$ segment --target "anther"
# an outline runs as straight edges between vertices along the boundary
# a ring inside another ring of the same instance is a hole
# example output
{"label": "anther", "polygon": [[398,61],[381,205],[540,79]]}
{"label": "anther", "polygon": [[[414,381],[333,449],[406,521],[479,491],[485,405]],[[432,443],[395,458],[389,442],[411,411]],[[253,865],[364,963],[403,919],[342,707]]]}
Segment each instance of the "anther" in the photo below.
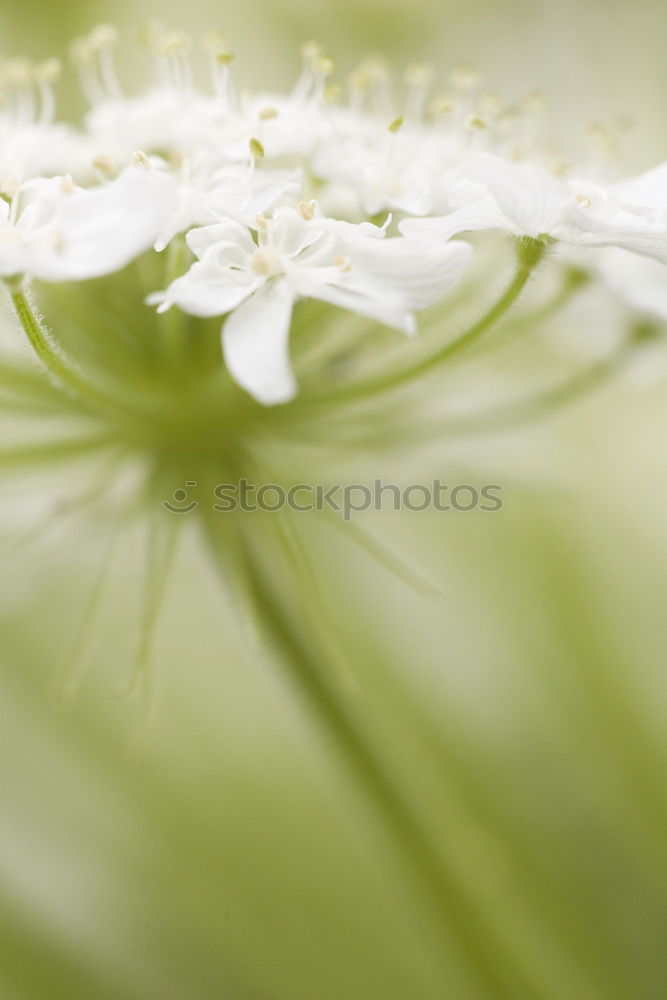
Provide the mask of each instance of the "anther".
{"label": "anther", "polygon": [[452,85],[459,91],[466,93],[473,91],[479,86],[480,80],[480,76],[477,70],[471,65],[461,65],[453,69],[451,76]]}
{"label": "anther", "polygon": [[416,62],[409,65],[404,72],[404,81],[410,87],[417,88],[421,88],[429,85],[433,76],[433,71],[431,66],[425,63]]}
{"label": "anther", "polygon": [[159,54],[166,57],[185,54],[190,51],[191,45],[191,38],[184,32],[175,30],[163,33],[156,41]]}
{"label": "anther", "polygon": [[301,201],[297,208],[298,215],[305,221],[310,221],[314,218],[315,206],[313,202]]}
{"label": "anther", "polygon": [[92,163],[93,168],[101,174],[107,177],[112,176],[115,172],[115,168],[111,159],[104,154],[98,154],[93,158]]}
{"label": "anther", "polygon": [[301,52],[304,60],[311,63],[319,58],[323,55],[323,49],[321,44],[314,40],[310,40],[302,45]]}
{"label": "anther", "polygon": [[21,184],[16,178],[9,177],[4,180],[0,189],[0,196],[7,202],[12,202],[18,195],[21,188]]}
{"label": "anther", "polygon": [[326,103],[333,104],[337,102],[342,97],[342,87],[338,84],[330,84],[325,88],[323,96]]}
{"label": "anther", "polygon": [[141,168],[147,169],[151,167],[151,162],[145,152],[140,150],[132,153],[130,160],[131,166]]}
{"label": "anther", "polygon": [[323,77],[331,76],[335,71],[336,66],[335,62],[331,57],[321,56],[312,62],[312,69]]}
{"label": "anther", "polygon": [[252,158],[256,161],[262,159],[265,155],[264,147],[258,139],[253,137],[249,142],[249,148]]}
{"label": "anther", "polygon": [[485,116],[478,114],[472,114],[466,119],[466,124],[469,129],[477,131],[482,131],[488,128],[489,121]]}
{"label": "anther", "polygon": [[30,86],[34,80],[34,65],[29,59],[18,57],[6,61],[2,68],[2,73],[4,80],[10,87],[23,88]]}
{"label": "anther", "polygon": [[57,82],[61,75],[62,69],[62,63],[56,58],[49,58],[35,67],[35,76],[38,82],[44,85],[49,86]]}
{"label": "anther", "polygon": [[109,47],[113,47],[117,44],[119,35],[116,27],[108,24],[100,24],[92,30],[89,36],[89,43],[92,48],[96,50]]}
{"label": "anther", "polygon": [[264,246],[255,251],[250,258],[250,265],[257,275],[266,278],[275,277],[284,274],[284,263],[280,253],[274,246]]}
{"label": "anther", "polygon": [[429,112],[435,117],[445,117],[451,114],[455,107],[455,101],[450,97],[446,95],[438,95],[432,99],[429,105]]}

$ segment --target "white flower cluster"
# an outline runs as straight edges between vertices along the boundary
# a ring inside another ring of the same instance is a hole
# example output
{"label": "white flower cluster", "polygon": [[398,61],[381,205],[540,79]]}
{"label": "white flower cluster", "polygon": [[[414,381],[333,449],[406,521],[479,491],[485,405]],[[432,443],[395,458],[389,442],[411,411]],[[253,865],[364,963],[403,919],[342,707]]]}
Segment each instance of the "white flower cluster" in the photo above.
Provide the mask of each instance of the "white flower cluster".
{"label": "white flower cluster", "polygon": [[143,35],[155,68],[155,82],[140,96],[125,96],[114,66],[115,30],[103,25],[72,47],[89,110],[80,130],[55,121],[53,86],[60,68],[54,59],[37,66],[19,59],[6,62],[0,71],[5,101],[0,116],[0,276],[8,280],[76,281],[115,272],[152,247],[158,252],[184,238],[191,253],[189,269],[146,300],[164,310],[174,305],[195,316],[224,316],[223,345],[228,370],[245,389],[265,404],[287,401],[296,391],[287,342],[294,302],[302,298],[319,299],[410,333],[415,329],[414,312],[437,302],[466,270],[472,258],[472,245],[451,238],[472,231],[499,229],[528,241],[586,249],[594,268],[635,305],[667,318],[667,163],[629,181],[612,180],[600,166],[577,170],[553,161],[537,141],[535,108],[507,108],[496,95],[481,93],[473,72],[456,71],[448,95],[434,97],[432,75],[426,66],[410,66],[398,94],[382,62],[371,59],[353,75],[346,90],[329,82],[335,67],[316,43],[304,46],[304,69],[291,93],[236,93],[231,74],[232,57],[221,35],[207,36],[204,46],[211,69],[207,88],[195,82],[189,39],[181,33],[149,28]]}

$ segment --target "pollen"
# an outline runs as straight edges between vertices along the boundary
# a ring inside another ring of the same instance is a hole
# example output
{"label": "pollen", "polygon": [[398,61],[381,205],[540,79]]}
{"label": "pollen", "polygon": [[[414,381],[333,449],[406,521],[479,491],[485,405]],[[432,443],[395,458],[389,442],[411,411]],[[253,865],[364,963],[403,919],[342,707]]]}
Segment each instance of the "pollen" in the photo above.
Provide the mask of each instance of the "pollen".
{"label": "pollen", "polygon": [[429,105],[429,112],[435,117],[445,117],[451,114],[455,107],[455,102],[453,98],[447,95],[438,95],[432,99]]}
{"label": "pollen", "polygon": [[31,83],[33,79],[34,71],[33,63],[29,59],[23,58],[16,58],[8,60],[4,65],[3,70],[3,75],[5,79],[10,85],[19,86],[24,86]]}
{"label": "pollen", "polygon": [[130,159],[131,166],[135,167],[139,167],[147,169],[151,167],[151,164],[149,159],[145,152],[138,150],[133,153]]}
{"label": "pollen", "polygon": [[297,208],[297,212],[304,221],[311,221],[314,217],[315,206],[313,202],[301,201]]}
{"label": "pollen", "polygon": [[409,65],[406,69],[404,75],[404,81],[410,87],[423,87],[428,85],[432,79],[433,73],[432,67],[426,63],[415,62]]}
{"label": "pollen", "polygon": [[474,66],[465,64],[459,66],[454,69],[451,75],[451,81],[454,88],[461,92],[468,93],[474,90],[479,86],[480,80],[480,74]]}
{"label": "pollen", "polygon": [[323,55],[323,47],[317,40],[310,40],[302,45],[301,52],[303,57],[306,61],[311,62],[319,58]]}
{"label": "pollen", "polygon": [[352,266],[350,260],[347,256],[338,256],[334,262],[335,266],[343,273],[347,273],[352,270]]}
{"label": "pollen", "polygon": [[334,104],[342,97],[342,87],[338,84],[330,84],[325,88],[324,95],[324,101],[328,104]]}
{"label": "pollen", "polygon": [[466,123],[469,129],[477,131],[482,131],[488,128],[489,123],[487,117],[480,114],[471,114],[468,118]]}
{"label": "pollen", "polygon": [[93,158],[92,163],[93,168],[100,173],[108,177],[113,175],[115,171],[114,165],[111,159],[105,154],[98,154]]}
{"label": "pollen", "polygon": [[49,58],[35,67],[35,76],[39,83],[49,86],[57,82],[61,75],[62,69],[62,64],[60,60],[56,58]]}
{"label": "pollen", "polygon": [[157,47],[159,54],[166,56],[179,55],[189,52],[191,47],[191,38],[187,33],[180,31],[171,31],[163,33],[157,40]]}
{"label": "pollen", "polygon": [[14,200],[20,192],[21,186],[20,182],[14,178],[8,178],[3,181],[0,191],[0,196],[5,201],[10,202]]}
{"label": "pollen", "polygon": [[89,36],[89,44],[95,50],[115,46],[118,42],[118,30],[115,26],[107,24],[100,24],[92,30]]}
{"label": "pollen", "polygon": [[250,259],[250,267],[258,276],[266,278],[276,277],[284,274],[284,263],[283,258],[279,251],[273,246],[261,247],[253,253]]}

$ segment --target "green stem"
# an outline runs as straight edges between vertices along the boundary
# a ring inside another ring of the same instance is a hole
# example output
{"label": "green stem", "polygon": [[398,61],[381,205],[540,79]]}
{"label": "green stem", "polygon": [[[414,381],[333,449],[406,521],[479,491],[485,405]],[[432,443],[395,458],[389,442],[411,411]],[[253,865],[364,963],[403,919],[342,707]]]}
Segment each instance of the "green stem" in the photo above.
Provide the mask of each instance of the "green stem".
{"label": "green stem", "polygon": [[84,402],[92,404],[95,409],[101,405],[118,409],[117,403],[86,381],[64,358],[58,349],[54,347],[49,334],[34,312],[28,296],[20,287],[10,287],[10,293],[14,309],[29,342],[38,358],[57,383],[70,390]]}
{"label": "green stem", "polygon": [[326,673],[301,628],[293,625],[258,560],[246,544],[243,552],[245,573],[249,592],[265,630],[279,656],[288,677],[297,688],[355,779],[364,801],[377,811],[415,891],[435,921],[440,939],[454,938],[464,955],[467,969],[478,981],[482,995],[499,1000],[515,1000],[519,996],[538,997],[543,991],[526,973],[520,956],[511,954],[480,907],[475,904],[461,882],[461,877],[453,867],[447,866],[423,825],[410,807],[389,768],[385,765],[359,721]]}
{"label": "green stem", "polygon": [[485,315],[456,338],[446,343],[434,353],[420,359],[411,367],[384,373],[325,394],[319,394],[315,401],[335,402],[359,397],[363,399],[407,383],[426,373],[454,355],[476,343],[506,314],[518,299],[534,271],[546,253],[547,244],[541,240],[523,238],[515,241],[517,266],[513,279],[502,295]]}
{"label": "green stem", "polygon": [[533,330],[557,314],[585,285],[590,279],[587,273],[572,269],[565,276],[560,287],[550,299],[521,316],[510,325],[504,326],[502,334],[496,334],[493,339],[493,347],[501,346],[518,333],[527,330]]}

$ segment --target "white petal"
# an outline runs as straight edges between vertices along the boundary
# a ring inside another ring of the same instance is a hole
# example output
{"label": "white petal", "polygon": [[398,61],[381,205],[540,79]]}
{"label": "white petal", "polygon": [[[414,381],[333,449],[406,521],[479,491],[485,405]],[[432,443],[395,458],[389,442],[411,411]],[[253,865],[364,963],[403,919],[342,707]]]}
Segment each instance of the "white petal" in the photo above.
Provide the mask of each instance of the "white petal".
{"label": "white petal", "polygon": [[[558,224],[554,229],[554,235],[561,240],[586,246],[617,247],[667,262],[667,212],[619,201],[611,192],[595,185],[573,182],[574,195],[561,213]],[[575,192],[580,192],[578,200]]]}
{"label": "white petal", "polygon": [[414,333],[416,328],[414,319],[404,298],[387,288],[379,289],[351,273],[346,274],[333,267],[296,272],[289,277],[297,294],[303,297],[318,299],[376,321],[382,324],[409,334]]}
{"label": "white petal", "polygon": [[662,163],[656,167],[636,177],[611,186],[610,190],[613,196],[626,203],[642,205],[661,211],[667,211],[667,163]]}
{"label": "white petal", "polygon": [[100,187],[63,194],[58,213],[54,217],[54,229],[33,245],[29,269],[32,275],[47,281],[81,280],[101,276],[119,270],[152,245],[159,231],[174,208],[176,193],[172,179],[158,170],[141,168],[127,168],[116,181]]}
{"label": "white petal", "polygon": [[266,211],[287,194],[297,195],[301,184],[301,170],[285,171],[256,169],[253,176],[252,194],[248,203],[243,207],[242,218],[249,223],[253,223],[257,215]]}
{"label": "white petal", "polygon": [[403,235],[417,240],[443,243],[462,233],[477,231],[502,229],[519,235],[523,232],[502,213],[490,197],[486,195],[471,205],[456,209],[444,216],[424,218],[405,219],[399,223],[399,230]]}
{"label": "white petal", "polygon": [[440,298],[462,275],[472,259],[473,250],[469,244],[462,242],[443,243],[439,245],[401,237],[379,241],[366,239],[354,246],[350,253],[352,275],[359,273],[364,280],[376,287],[380,295],[384,294],[384,289],[389,288],[393,294],[399,294],[409,310],[419,310],[428,307]]}
{"label": "white petal", "polygon": [[264,280],[251,272],[219,267],[214,259],[195,262],[186,274],[172,282],[164,294],[160,311],[164,311],[175,304],[185,312],[195,316],[204,317],[222,316],[238,306],[262,284]]}
{"label": "white petal", "polygon": [[228,369],[236,381],[262,404],[269,405],[286,402],[296,394],[296,384],[289,358],[289,333],[294,297],[288,281],[282,279],[266,282],[252,296],[230,315],[223,327],[223,350]]}
{"label": "white petal", "polygon": [[484,185],[493,198],[500,212],[525,234],[534,237],[550,232],[555,216],[566,200],[566,194],[562,184],[550,173],[538,166],[527,163],[519,163],[488,154],[480,154],[471,161],[467,173],[471,179]]}
{"label": "white petal", "polygon": [[609,287],[635,308],[652,314],[663,319],[667,319],[667,265],[617,248],[607,248],[596,253],[594,259],[603,278]]}
{"label": "white petal", "polygon": [[201,259],[210,247],[221,244],[239,246],[249,255],[256,249],[247,227],[232,219],[227,219],[214,224],[192,230],[187,234],[186,241],[189,247],[196,256]]}

